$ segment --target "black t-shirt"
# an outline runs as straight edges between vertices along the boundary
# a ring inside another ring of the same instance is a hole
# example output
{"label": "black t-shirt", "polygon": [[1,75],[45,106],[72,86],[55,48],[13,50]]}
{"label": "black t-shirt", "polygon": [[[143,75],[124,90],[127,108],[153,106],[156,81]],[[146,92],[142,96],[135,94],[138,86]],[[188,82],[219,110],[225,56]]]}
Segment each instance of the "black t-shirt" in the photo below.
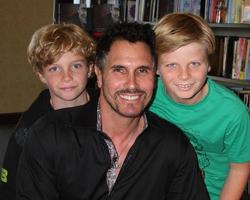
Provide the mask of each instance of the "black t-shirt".
{"label": "black t-shirt", "polygon": [[48,89],[44,89],[39,95],[28,109],[28,110],[23,113],[18,122],[9,140],[3,162],[2,171],[2,178],[0,182],[0,200],[16,200],[16,175],[19,158],[22,151],[23,145],[24,143],[30,128],[34,123],[36,121],[47,113],[53,110],[50,104],[50,94]]}
{"label": "black t-shirt", "polygon": [[[37,120],[41,118],[45,115],[53,111],[54,111],[50,103],[50,94],[48,89],[44,89],[39,95],[28,109],[28,110],[23,113],[14,131],[11,135],[7,148],[3,162],[3,172],[2,174],[4,182],[0,180],[0,200],[16,200],[16,177],[18,164],[20,155],[23,149],[23,145],[30,131],[29,131],[31,127]],[[96,95],[96,89],[88,85],[88,91],[91,100],[93,95]]]}

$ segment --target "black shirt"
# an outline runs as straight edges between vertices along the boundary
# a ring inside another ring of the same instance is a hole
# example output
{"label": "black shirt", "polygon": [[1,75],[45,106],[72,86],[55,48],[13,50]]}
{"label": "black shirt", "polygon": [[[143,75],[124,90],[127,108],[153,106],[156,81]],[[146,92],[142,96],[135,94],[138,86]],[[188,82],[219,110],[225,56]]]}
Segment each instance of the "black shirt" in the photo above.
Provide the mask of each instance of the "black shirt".
{"label": "black shirt", "polygon": [[0,181],[0,200],[16,200],[16,173],[20,155],[22,151],[23,145],[24,143],[30,128],[33,124],[36,121],[48,112],[53,111],[53,109],[50,104],[50,94],[48,89],[42,91],[32,104],[28,109],[28,110],[23,113],[9,140],[4,158],[2,167],[5,172],[4,179],[6,181]]}
{"label": "black shirt", "polygon": [[209,198],[199,172],[198,168],[197,159],[191,144],[182,132],[174,125],[158,117],[151,112],[147,112],[148,127],[139,135],[134,144],[129,151],[113,188],[111,192],[109,193],[106,181],[106,172],[111,166],[108,148],[104,140],[104,133],[96,130],[97,116],[97,104],[98,98],[96,97],[83,106],[65,109],[53,112],[47,115],[34,125],[24,147],[18,171],[17,186],[17,200],[29,199],[36,200],[55,200],[59,199],[80,200],[86,199],[93,200],[111,199],[118,200],[122,199],[133,200],[143,199],[144,200],[159,200],[163,199],[176,200],[204,200]]}

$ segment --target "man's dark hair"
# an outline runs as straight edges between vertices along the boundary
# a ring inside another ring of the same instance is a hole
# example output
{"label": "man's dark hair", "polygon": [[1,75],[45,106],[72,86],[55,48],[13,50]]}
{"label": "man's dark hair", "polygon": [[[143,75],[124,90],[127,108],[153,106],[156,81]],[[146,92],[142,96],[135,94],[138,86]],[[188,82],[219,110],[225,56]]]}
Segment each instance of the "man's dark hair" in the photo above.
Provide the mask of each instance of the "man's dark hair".
{"label": "man's dark hair", "polygon": [[116,23],[109,27],[99,41],[98,41],[96,53],[96,63],[98,68],[102,70],[103,69],[105,65],[106,57],[113,43],[118,40],[126,40],[126,41],[134,43],[139,42],[144,42],[150,49],[151,54],[154,62],[154,65],[156,65],[156,61],[155,40],[155,35],[150,24],[140,24],[136,22],[124,22],[120,23]]}

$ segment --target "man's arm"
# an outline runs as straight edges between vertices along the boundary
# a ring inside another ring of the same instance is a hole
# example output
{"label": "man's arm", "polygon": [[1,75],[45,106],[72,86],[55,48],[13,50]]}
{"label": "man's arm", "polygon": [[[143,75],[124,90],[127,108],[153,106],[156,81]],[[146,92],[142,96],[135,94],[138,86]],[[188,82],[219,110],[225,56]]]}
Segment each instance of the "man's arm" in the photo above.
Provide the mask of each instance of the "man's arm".
{"label": "man's arm", "polygon": [[177,173],[176,173],[171,185],[170,191],[168,192],[167,199],[176,200],[209,200],[209,196],[206,188],[200,171],[198,165],[197,157],[193,148],[190,142],[187,146],[186,150],[182,154],[180,157],[181,161],[181,163],[178,169]]}
{"label": "man's arm", "polygon": [[250,170],[250,162],[245,162],[247,163],[231,163],[229,173],[223,188],[220,196],[220,200],[238,200],[240,199],[242,195],[246,185],[249,178]]}

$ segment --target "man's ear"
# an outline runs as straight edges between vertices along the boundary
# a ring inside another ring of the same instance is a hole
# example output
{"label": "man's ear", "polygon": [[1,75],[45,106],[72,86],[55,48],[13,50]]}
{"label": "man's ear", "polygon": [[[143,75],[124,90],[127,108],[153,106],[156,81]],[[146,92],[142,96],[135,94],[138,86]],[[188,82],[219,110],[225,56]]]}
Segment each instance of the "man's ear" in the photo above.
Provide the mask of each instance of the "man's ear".
{"label": "man's ear", "polygon": [[100,89],[102,86],[102,73],[100,69],[99,70],[99,66],[98,68],[95,64],[94,66],[94,70],[97,78],[97,84]]}

